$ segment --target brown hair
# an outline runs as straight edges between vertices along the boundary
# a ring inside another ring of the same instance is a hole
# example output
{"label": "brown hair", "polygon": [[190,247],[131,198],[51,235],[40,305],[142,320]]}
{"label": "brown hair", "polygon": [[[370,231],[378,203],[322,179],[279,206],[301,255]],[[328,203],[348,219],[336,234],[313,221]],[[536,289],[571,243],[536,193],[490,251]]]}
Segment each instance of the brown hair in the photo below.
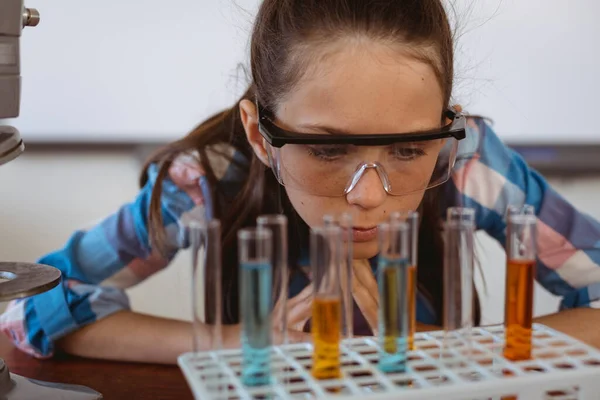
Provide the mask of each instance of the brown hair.
{"label": "brown hair", "polygon": [[[431,65],[435,72],[443,94],[444,107],[449,106],[453,85],[453,36],[447,14],[440,0],[264,0],[258,12],[251,39],[251,85],[241,99],[257,100],[267,109],[276,110],[278,105],[299,81],[323,45],[350,36],[360,36],[399,45],[412,56]],[[152,195],[149,220],[152,243],[160,249],[164,247],[165,235],[160,212],[161,182],[166,176],[172,160],[179,153],[192,150],[199,152],[200,160],[213,191],[215,216],[221,220],[223,231],[223,287],[224,321],[234,323],[238,321],[238,289],[236,231],[243,226],[255,225],[258,214],[283,212],[289,217],[290,254],[298,253],[306,243],[308,229],[295,212],[271,172],[258,159],[247,141],[238,110],[238,103],[233,107],[213,116],[195,128],[189,135],[157,152],[147,163],[160,162],[161,168]],[[439,222],[440,210],[437,201],[443,187],[427,191],[420,207],[424,217],[420,228],[418,282],[420,289],[429,296],[441,322],[443,302],[442,285],[443,249]],[[228,199],[209,162],[209,152],[217,153],[217,144],[230,144],[249,161],[248,175],[246,182],[234,199]],[[207,293],[207,323],[213,319],[214,307],[210,305],[211,293]],[[143,186],[147,178],[144,172],[140,180]]]}

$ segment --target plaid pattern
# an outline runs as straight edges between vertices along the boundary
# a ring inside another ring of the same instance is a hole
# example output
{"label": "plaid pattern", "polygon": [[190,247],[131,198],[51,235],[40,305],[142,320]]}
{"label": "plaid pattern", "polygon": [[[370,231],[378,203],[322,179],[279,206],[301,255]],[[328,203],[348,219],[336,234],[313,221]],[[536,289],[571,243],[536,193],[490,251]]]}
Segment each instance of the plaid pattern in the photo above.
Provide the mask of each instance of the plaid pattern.
{"label": "plaid pattern", "polygon": [[[551,292],[562,297],[561,308],[586,307],[600,307],[600,223],[577,210],[549,186],[544,178],[528,167],[519,155],[504,145],[485,121],[473,118],[469,120],[467,138],[460,143],[458,159],[444,199],[444,207],[459,205],[473,207],[477,213],[477,228],[486,232],[504,246],[506,225],[505,210],[509,204],[520,205],[525,203],[534,205],[538,219],[538,256],[537,281]],[[159,169],[153,164],[149,170],[148,182],[134,199],[94,226],[74,232],[63,248],[42,257],[39,262],[57,267],[63,274],[63,283],[51,291],[29,298],[11,302],[4,314],[0,316],[0,329],[22,350],[38,358],[51,357],[54,351],[53,342],[68,333],[120,310],[129,308],[128,299],[124,291],[169,265],[170,259],[163,259],[155,254],[149,244],[148,216],[151,193]],[[212,217],[212,206],[203,172],[191,157],[182,156],[176,161],[163,185],[161,204],[163,219],[175,254],[178,247],[178,222],[192,216]],[[233,195],[245,178],[245,172],[222,157],[212,161],[220,184]],[[418,296],[418,321],[430,324],[436,315],[423,296]],[[309,281],[302,280],[291,282],[290,295],[298,293]],[[224,146],[221,150],[241,161],[240,155],[230,148]]]}

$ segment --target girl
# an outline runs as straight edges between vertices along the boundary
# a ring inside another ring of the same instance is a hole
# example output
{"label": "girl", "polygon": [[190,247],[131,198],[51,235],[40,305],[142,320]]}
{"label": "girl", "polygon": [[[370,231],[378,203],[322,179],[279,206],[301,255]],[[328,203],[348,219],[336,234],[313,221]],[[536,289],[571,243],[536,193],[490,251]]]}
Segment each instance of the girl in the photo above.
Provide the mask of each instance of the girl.
{"label": "girl", "polygon": [[[194,212],[221,220],[223,229],[223,296],[226,346],[239,345],[236,230],[254,224],[259,214],[283,213],[289,218],[290,256],[290,298],[288,309],[292,339],[302,340],[310,314],[311,298],[309,280],[304,271],[309,227],[321,224],[323,214],[349,212],[353,214],[355,333],[370,334],[376,321],[377,287],[370,261],[377,255],[376,228],[392,211],[419,210],[422,220],[420,225],[417,318],[422,325],[439,326],[442,310],[442,254],[440,221],[445,209],[456,204],[476,209],[477,227],[504,244],[507,205],[533,205],[539,221],[537,281],[563,299],[560,313],[537,320],[600,347],[600,339],[593,328],[600,318],[592,306],[600,304],[600,224],[575,210],[514,152],[505,147],[482,118],[465,118],[451,102],[453,85],[453,35],[441,0],[264,0],[258,13],[251,39],[251,86],[235,105],[199,125],[188,136],[166,147],[152,158],[143,171],[139,196],[92,229],[75,232],[64,248],[40,258],[39,262],[59,268],[65,277],[62,285],[44,294],[12,303],[1,319],[2,329],[20,349],[38,357],[49,357],[59,349],[79,356],[148,362],[174,362],[179,354],[191,350],[190,324],[131,312],[123,290],[167,266],[177,251],[177,222]],[[204,328],[208,344],[212,329],[208,324]]]}

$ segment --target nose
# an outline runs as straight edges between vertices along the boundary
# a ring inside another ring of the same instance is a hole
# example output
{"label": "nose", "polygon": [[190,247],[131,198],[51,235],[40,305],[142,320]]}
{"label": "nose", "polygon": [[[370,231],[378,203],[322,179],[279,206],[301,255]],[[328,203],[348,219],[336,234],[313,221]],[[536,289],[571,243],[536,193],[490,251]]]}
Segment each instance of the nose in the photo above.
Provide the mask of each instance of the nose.
{"label": "nose", "polygon": [[347,200],[349,204],[358,206],[364,209],[373,209],[383,204],[386,198],[387,194],[383,186],[383,184],[378,174],[375,169],[369,169],[361,176],[358,182],[346,196]]}

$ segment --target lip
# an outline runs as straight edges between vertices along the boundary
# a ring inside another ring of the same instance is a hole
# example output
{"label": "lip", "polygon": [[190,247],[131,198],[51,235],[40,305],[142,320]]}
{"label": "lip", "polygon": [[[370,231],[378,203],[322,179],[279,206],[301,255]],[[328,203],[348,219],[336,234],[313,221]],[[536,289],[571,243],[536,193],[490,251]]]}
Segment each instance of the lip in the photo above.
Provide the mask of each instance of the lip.
{"label": "lip", "polygon": [[376,239],[377,235],[377,227],[364,228],[356,227],[353,230],[353,242],[368,242]]}

